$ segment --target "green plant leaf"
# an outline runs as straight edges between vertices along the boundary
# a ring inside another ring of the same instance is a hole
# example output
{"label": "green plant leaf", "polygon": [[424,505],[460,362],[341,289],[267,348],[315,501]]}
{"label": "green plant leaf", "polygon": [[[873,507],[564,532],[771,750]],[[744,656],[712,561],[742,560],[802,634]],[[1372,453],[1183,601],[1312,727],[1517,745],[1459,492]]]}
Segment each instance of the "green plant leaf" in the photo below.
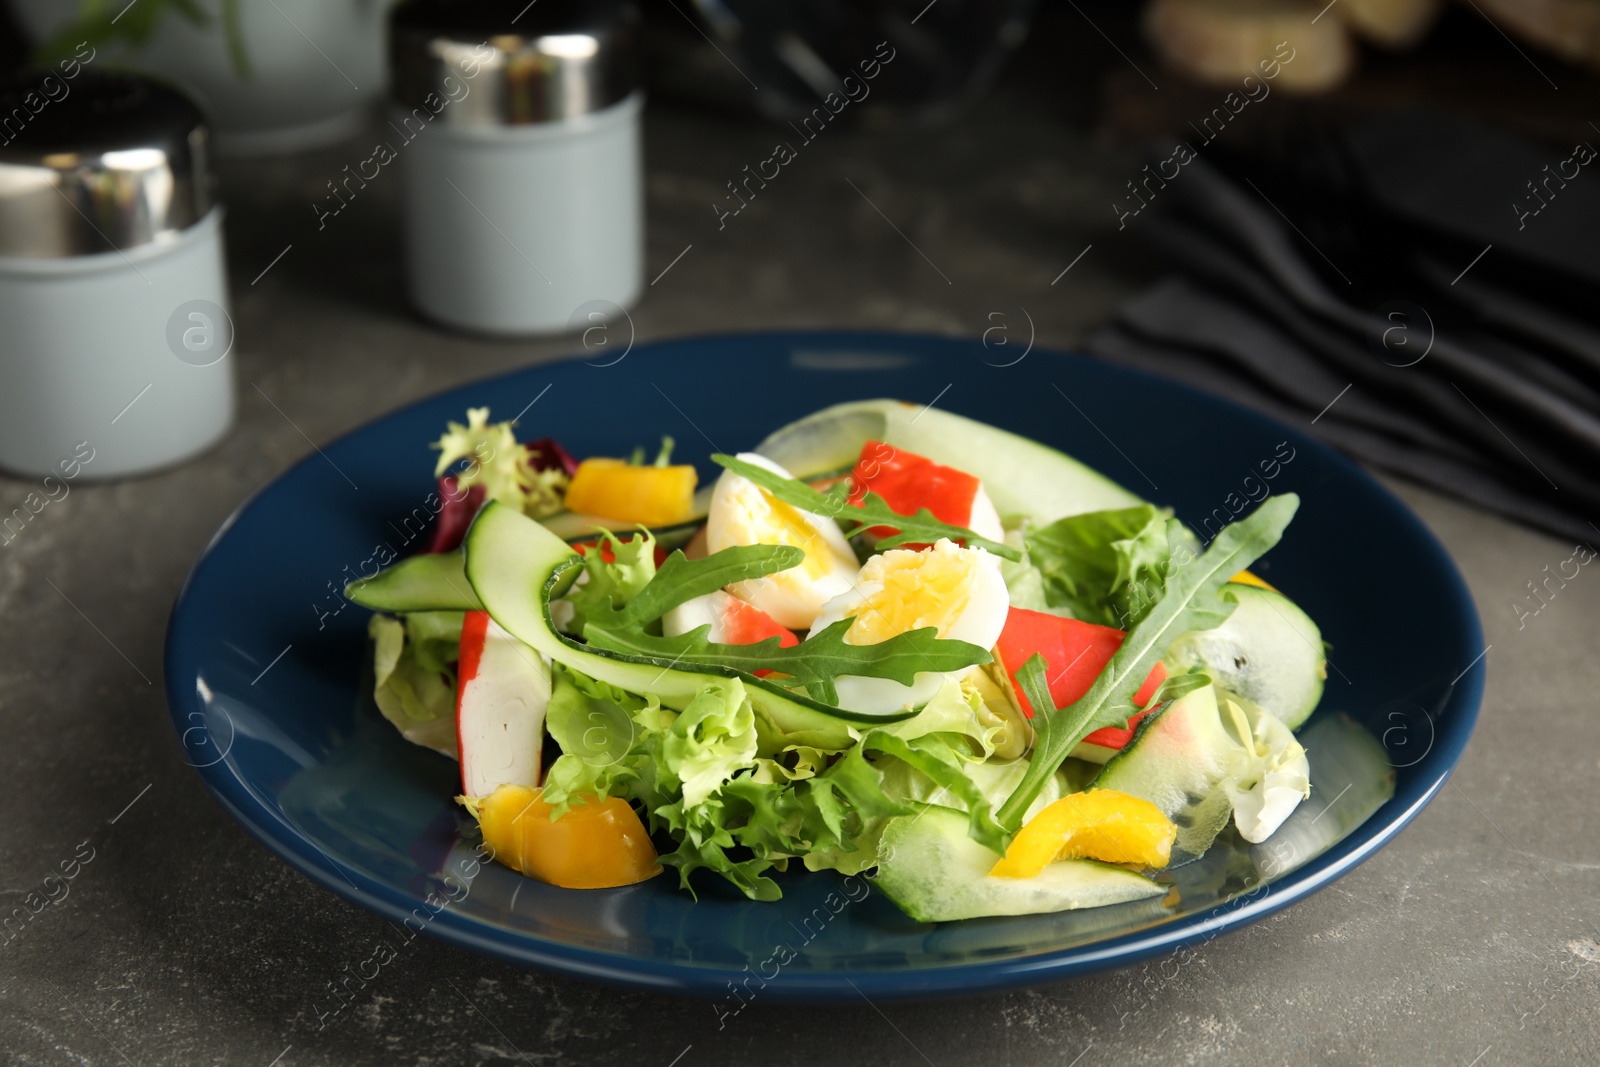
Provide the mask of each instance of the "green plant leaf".
{"label": "green plant leaf", "polygon": [[[624,606],[633,600],[655,577],[654,536],[642,529],[625,542],[610,531],[598,529],[599,540],[579,558],[587,580],[571,587],[566,598],[573,606],[579,633],[588,617],[595,616],[615,620]],[[608,563],[604,558],[608,551],[612,558]]]}
{"label": "green plant leaf", "polygon": [[[212,19],[198,0],[141,0],[131,5],[125,0],[83,0],[74,19],[37,47],[32,57],[35,63],[47,64],[73,57],[76,49],[85,43],[97,48],[121,43],[136,48],[146,44],[164,19],[174,12],[198,27],[208,26]],[[252,73],[247,50],[240,26],[238,0],[223,0],[221,12],[224,38],[236,73],[243,79],[251,78]]]}
{"label": "green plant leaf", "polygon": [[1225,527],[1198,558],[1187,546],[1186,532],[1176,519],[1168,520],[1167,527],[1171,556],[1161,592],[1140,623],[1135,625],[1089,690],[1069,707],[1058,710],[1049,698],[1041,657],[1035,656],[1016,673],[1034,709],[1035,745],[1027,773],[997,814],[1005,830],[1015,832],[1030,804],[1078,742],[1100,726],[1123,726],[1134,711],[1132,697],[1175,638],[1185,631],[1214,627],[1226,619],[1235,604],[1221,593],[1229,578],[1250,565],[1278,542],[1299,506],[1299,498],[1293,493],[1269,497],[1249,516]]}
{"label": "green plant leaf", "polygon": [[590,615],[582,634],[590,646],[652,660],[669,667],[726,666],[749,674],[764,669],[788,676],[782,683],[808,687],[813,698],[838,706],[833,681],[845,675],[891,679],[909,686],[919,672],[951,672],[991,661],[989,651],[967,642],[939,639],[935,627],[912,630],[876,644],[854,645],[843,640],[854,620],[842,619],[797,645],[782,649],[776,636],[755,644],[734,645],[709,642],[709,626],[674,637],[653,636],[636,629],[612,628]]}
{"label": "green plant leaf", "polygon": [[787,478],[732,456],[717,454],[711,457],[713,461],[756,484],[777,499],[805,511],[831,517],[849,526],[844,532],[849,536],[865,528],[890,527],[899,532],[877,542],[880,549],[911,543],[931,543],[943,538],[962,541],[969,546],[982,548],[1007,560],[1019,561],[1022,557],[1018,549],[980,537],[971,530],[941,522],[926,508],[912,516],[895,512],[878,494],[868,493],[860,505],[848,504],[846,487],[841,482],[832,492],[823,493],[797,479]]}
{"label": "green plant leaf", "polygon": [[440,453],[433,472],[436,478],[446,475],[460,464],[466,464],[455,473],[457,491],[464,494],[474,487],[481,487],[486,499],[507,503],[535,519],[545,518],[563,510],[565,493],[571,479],[562,468],[538,470],[531,452],[517,440],[513,420],[489,423],[489,407],[467,408],[467,423],[447,421],[446,432],[428,446]]}
{"label": "green plant leaf", "polygon": [[943,790],[959,798],[967,807],[969,818],[969,836],[999,854],[1004,854],[1007,842],[1006,835],[992,813],[988,800],[980,788],[964,771],[948,745],[941,745],[936,735],[909,742],[880,730],[875,730],[864,736],[861,748],[895,757],[927,777]]}
{"label": "green plant leaf", "polygon": [[1050,607],[1067,609],[1078,619],[1126,629],[1140,621],[1162,588],[1162,575],[1170,557],[1166,525],[1170,512],[1149,504],[1069,516],[1026,534],[1027,559],[1041,575],[1045,599]]}
{"label": "green plant leaf", "polygon": [[662,617],[668,611],[692,599],[721,589],[728,585],[792,568],[805,562],[805,552],[798,547],[775,545],[732,546],[697,560],[688,560],[682,551],[675,551],[666,559],[650,581],[615,615],[604,619],[600,624],[610,628],[639,628]]}
{"label": "green plant leaf", "polygon": [[254,72],[243,33],[240,9],[240,0],[222,0],[221,9],[221,17],[224,36],[235,72],[241,80],[248,81],[253,80]]}

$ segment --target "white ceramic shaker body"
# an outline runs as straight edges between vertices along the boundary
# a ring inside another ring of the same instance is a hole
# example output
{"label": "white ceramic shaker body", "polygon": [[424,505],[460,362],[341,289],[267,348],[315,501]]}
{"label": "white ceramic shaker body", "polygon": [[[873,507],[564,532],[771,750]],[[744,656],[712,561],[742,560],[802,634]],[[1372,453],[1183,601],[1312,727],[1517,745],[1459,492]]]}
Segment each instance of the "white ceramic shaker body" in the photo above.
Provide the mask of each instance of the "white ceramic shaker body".
{"label": "white ceramic shaker body", "polygon": [[404,175],[406,269],[411,300],[426,317],[464,331],[507,336],[559,333],[593,322],[583,314],[595,305],[626,309],[643,291],[644,243],[641,118],[643,103],[636,70],[637,11],[628,3],[536,7],[490,3],[470,10],[429,0],[407,0],[392,13],[391,30],[395,99],[390,126]]}
{"label": "white ceramic shaker body", "polygon": [[440,125],[419,136],[404,150],[407,274],[411,300],[427,317],[464,330],[508,336],[566,331],[574,310],[595,299],[626,307],[638,300],[643,284],[644,237],[640,119],[643,95],[637,92],[602,111],[554,122],[491,129]]}
{"label": "white ceramic shaker body", "polygon": [[72,475],[95,480],[149,472],[176,464],[214,445],[232,425],[235,403],[221,208],[210,206],[205,126],[198,110],[175,90],[135,76],[82,73],[66,94],[42,109],[0,153],[0,324],[0,468],[33,477]]}

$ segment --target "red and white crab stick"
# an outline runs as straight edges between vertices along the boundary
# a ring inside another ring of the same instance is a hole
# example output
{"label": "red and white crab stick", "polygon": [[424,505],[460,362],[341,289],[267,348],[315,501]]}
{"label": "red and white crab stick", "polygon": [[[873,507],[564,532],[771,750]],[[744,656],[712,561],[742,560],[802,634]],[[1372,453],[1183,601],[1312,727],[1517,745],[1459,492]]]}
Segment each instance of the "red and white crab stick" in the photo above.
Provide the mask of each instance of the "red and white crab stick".
{"label": "red and white crab stick", "polygon": [[505,632],[485,611],[468,611],[460,643],[456,718],[463,796],[480,797],[491,795],[500,785],[537,787],[540,781],[544,718],[551,691],[550,669],[538,652]]}

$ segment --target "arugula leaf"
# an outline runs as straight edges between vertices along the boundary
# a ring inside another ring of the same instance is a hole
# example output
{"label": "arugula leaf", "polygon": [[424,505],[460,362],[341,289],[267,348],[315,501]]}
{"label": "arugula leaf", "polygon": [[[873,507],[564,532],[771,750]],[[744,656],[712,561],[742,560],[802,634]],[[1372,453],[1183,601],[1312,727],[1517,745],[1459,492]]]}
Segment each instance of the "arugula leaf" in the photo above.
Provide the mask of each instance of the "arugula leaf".
{"label": "arugula leaf", "polygon": [[1029,805],[1080,740],[1102,726],[1123,725],[1133,712],[1132,697],[1175,638],[1187,630],[1212,628],[1225,619],[1235,605],[1221,593],[1230,576],[1250,565],[1278,542],[1300,504],[1297,494],[1272,495],[1249,516],[1225,527],[1198,558],[1187,546],[1187,533],[1176,519],[1167,520],[1167,531],[1171,554],[1162,591],[1141,622],[1135,625],[1089,690],[1069,707],[1058,710],[1050,699],[1043,678],[1042,662],[1025,664],[1016,674],[1034,708],[1035,744],[1028,771],[997,814],[998,821],[1008,832],[1017,830]]}
{"label": "arugula leaf", "polygon": [[734,645],[709,642],[707,626],[676,637],[652,636],[640,630],[609,625],[591,615],[584,628],[584,638],[591,646],[623,654],[647,658],[665,665],[729,667],[749,674],[761,668],[789,676],[783,683],[807,686],[814,699],[838,706],[833,681],[841,675],[887,678],[909,686],[919,672],[951,672],[991,661],[989,651],[966,642],[937,638],[937,629],[929,627],[907,632],[875,644],[853,645],[843,639],[854,620],[842,619],[797,645],[781,649],[777,636],[755,644]]}
{"label": "arugula leaf", "polygon": [[664,562],[652,578],[615,617],[607,617],[601,625],[616,628],[639,628],[662,617],[668,611],[696,597],[716,591],[735,582],[752,579],[798,566],[804,562],[805,551],[794,546],[755,545],[730,547],[697,560],[688,560],[682,551],[674,551]]}
{"label": "arugula leaf", "polygon": [[1018,561],[1022,556],[1018,549],[980,537],[971,530],[941,522],[926,507],[913,515],[904,515],[893,510],[878,494],[868,493],[860,506],[847,503],[847,490],[842,483],[826,495],[797,479],[787,478],[732,456],[717,454],[711,457],[713,461],[756,484],[777,499],[805,511],[828,516],[850,524],[844,532],[847,537],[864,528],[888,526],[897,530],[896,534],[878,541],[878,548],[889,548],[908,543],[932,543],[941,538],[963,541],[969,546],[982,548],[1004,559]]}
{"label": "arugula leaf", "polygon": [[1049,692],[1047,673],[1047,663],[1042,654],[1035,652],[1013,675],[1024,694],[1028,699],[1030,707],[1055,709],[1054,699]]}

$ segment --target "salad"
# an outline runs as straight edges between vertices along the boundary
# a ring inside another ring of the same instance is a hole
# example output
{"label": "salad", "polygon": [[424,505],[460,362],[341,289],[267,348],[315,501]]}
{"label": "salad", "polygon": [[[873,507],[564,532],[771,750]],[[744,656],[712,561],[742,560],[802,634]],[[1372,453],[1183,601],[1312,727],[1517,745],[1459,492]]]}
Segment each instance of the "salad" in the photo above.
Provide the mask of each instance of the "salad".
{"label": "salad", "polygon": [[1302,609],[1248,569],[1281,538],[1299,503],[1295,494],[1273,495],[1205,541],[1171,515],[1053,448],[939,409],[877,399],[834,406],[778,430],[750,452],[709,457],[721,471],[708,487],[665,439],[656,454],[576,459],[553,440],[519,441],[513,425],[474,408],[436,441],[439,509],[429,550],[349,585],[346,597],[371,609],[375,704],[407,739],[459,760],[462,803],[498,861],[551,885],[590,890],[673,876],[687,892],[716,875],[757,901],[780,898],[777,870],[875,872],[874,883],[914,919],[927,922],[1100,906],[1166,894],[1160,872],[1205,854],[1222,832],[1265,842],[1310,793],[1309,760],[1295,733],[1319,703],[1327,667],[1320,631]]}

